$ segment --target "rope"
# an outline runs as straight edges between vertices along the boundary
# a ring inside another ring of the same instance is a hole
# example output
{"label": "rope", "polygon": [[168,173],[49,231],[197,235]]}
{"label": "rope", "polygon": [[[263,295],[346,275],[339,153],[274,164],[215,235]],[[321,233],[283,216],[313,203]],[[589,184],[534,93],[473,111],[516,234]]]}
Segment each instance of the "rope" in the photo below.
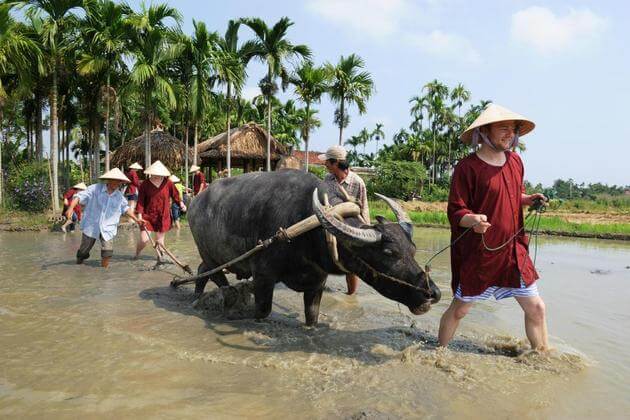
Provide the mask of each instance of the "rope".
{"label": "rope", "polygon": [[[497,247],[493,248],[488,247],[485,241],[485,234],[482,234],[482,242],[485,249],[491,252],[499,250],[508,244],[525,229],[528,220],[532,214],[535,214],[531,228],[530,235],[535,237],[535,249],[533,262],[535,267],[537,252],[539,229],[541,214],[545,212],[546,206],[545,202],[541,200],[536,200],[528,209],[528,213],[525,219],[523,227],[504,243]],[[430,270],[430,264],[433,259],[447,249],[453,246],[474,227],[482,222],[478,222],[469,227],[453,241],[433,255],[429,259],[425,265],[425,270],[427,273],[427,280]]]}

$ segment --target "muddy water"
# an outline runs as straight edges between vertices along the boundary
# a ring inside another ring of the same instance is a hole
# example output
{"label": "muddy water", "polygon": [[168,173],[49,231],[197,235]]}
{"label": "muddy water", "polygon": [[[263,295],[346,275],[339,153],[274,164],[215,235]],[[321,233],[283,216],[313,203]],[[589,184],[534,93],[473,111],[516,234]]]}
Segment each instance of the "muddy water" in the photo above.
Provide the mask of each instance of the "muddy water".
{"label": "muddy water", "polygon": [[[363,285],[357,297],[344,296],[341,278],[331,278],[322,302],[321,325],[313,330],[303,327],[302,296],[280,286],[276,289],[272,317],[262,322],[228,319],[218,311],[194,309],[191,289],[169,290],[168,283],[177,270],[172,264],[153,271],[151,254],[132,262],[133,233],[122,231],[116,241],[114,261],[106,272],[98,266],[98,257],[76,267],[73,256],[80,241],[79,234],[0,233],[0,418],[53,418],[172,417],[340,418],[480,417],[559,418],[622,417],[630,412],[630,356],[630,311],[628,286],[630,275],[630,243],[569,239],[545,239],[540,242],[537,264],[542,277],[539,286],[548,306],[551,341],[557,350],[549,357],[525,352],[522,314],[513,300],[478,304],[462,325],[451,350],[434,350],[438,319],[450,299],[447,254],[433,262],[433,276],[444,292],[444,299],[427,314],[417,317]],[[446,230],[416,229],[420,263],[449,241]],[[173,252],[192,265],[199,263],[190,234],[183,230],[168,236]]]}

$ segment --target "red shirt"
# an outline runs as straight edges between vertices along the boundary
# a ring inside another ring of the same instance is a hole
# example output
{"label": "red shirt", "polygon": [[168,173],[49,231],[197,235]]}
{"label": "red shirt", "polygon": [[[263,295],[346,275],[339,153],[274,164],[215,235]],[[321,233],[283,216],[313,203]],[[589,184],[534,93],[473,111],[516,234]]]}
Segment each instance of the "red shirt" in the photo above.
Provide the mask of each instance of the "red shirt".
{"label": "red shirt", "polygon": [[[65,215],[66,212],[74,197],[81,190],[73,188],[71,188],[64,194],[63,198],[68,201],[68,206],[64,205],[62,214]],[[74,209],[73,211],[77,216],[77,220],[80,221],[81,219],[81,208],[80,204],[77,204]]]}
{"label": "red shirt", "polygon": [[200,192],[205,188],[206,182],[205,175],[200,171],[199,171],[195,173],[193,181],[193,187],[194,195],[196,195]]}
{"label": "red shirt", "polygon": [[[502,166],[493,166],[483,161],[474,153],[460,161],[454,170],[448,204],[448,216],[451,226],[451,239],[454,240],[466,230],[458,225],[464,215],[472,213],[486,215],[491,226],[485,233],[485,244],[492,249],[504,243],[523,226],[524,221],[521,198],[523,192],[524,166],[519,155],[512,152],[506,152],[506,163]],[[452,288],[454,292],[460,284],[463,297],[482,294],[489,286],[509,287],[520,288],[520,278],[528,287],[539,278],[528,253],[528,240],[524,230],[499,251],[489,251],[484,248],[481,235],[471,230],[451,248]]]}
{"label": "red shirt", "polygon": [[167,232],[171,226],[171,199],[181,206],[179,194],[173,183],[169,179],[164,179],[161,185],[157,187],[148,179],[140,185],[136,212],[142,214],[143,219],[147,222],[146,227],[148,231]]}
{"label": "red shirt", "polygon": [[139,178],[136,170],[130,170],[125,173],[125,174],[130,181],[132,181],[128,184],[128,188],[126,194],[127,195],[132,195],[137,194],[139,186],[140,186]]}

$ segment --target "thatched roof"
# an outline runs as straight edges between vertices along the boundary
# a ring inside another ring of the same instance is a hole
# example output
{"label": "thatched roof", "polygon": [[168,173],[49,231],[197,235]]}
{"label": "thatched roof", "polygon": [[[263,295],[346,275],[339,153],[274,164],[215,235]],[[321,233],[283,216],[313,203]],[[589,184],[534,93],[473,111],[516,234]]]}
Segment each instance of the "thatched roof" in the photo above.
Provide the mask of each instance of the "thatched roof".
{"label": "thatched roof", "polygon": [[[266,159],[267,132],[263,127],[251,122],[239,127],[231,130],[231,155],[232,159]],[[226,158],[227,154],[227,132],[224,132],[212,138],[199,143],[197,148],[199,156],[208,159]],[[284,155],[288,154],[287,147],[282,144],[272,136],[271,139],[271,160],[278,160]]]}
{"label": "thatched roof", "polygon": [[[151,147],[151,157],[152,161],[160,160],[171,170],[185,166],[185,143],[166,132],[159,129],[151,131],[150,135]],[[134,139],[126,142],[117,149],[113,154],[111,162],[112,166],[128,168],[126,167],[134,162],[138,162],[144,166],[145,160],[144,146],[145,148],[145,139],[144,134]],[[193,158],[192,147],[189,151],[189,162],[192,162]]]}

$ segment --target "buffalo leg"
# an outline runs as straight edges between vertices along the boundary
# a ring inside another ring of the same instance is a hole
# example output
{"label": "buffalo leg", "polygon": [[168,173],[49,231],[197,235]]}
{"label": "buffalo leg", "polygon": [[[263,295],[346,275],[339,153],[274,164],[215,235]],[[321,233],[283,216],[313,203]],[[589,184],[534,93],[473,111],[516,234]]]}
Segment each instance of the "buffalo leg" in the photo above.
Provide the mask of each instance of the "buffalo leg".
{"label": "buffalo leg", "polygon": [[273,294],[275,283],[265,278],[254,276],[254,282],[255,312],[255,318],[258,320],[266,318],[271,313],[272,307]]}
{"label": "buffalo leg", "polygon": [[[195,281],[195,294],[199,295],[203,292],[208,281],[210,279],[219,287],[228,286],[229,284],[223,272],[219,272],[209,276],[205,276]],[[197,271],[198,275],[202,273],[211,270],[204,264],[206,263],[201,263],[199,266]]]}
{"label": "buffalo leg", "polygon": [[312,326],[317,325],[320,308],[320,304],[323,292],[323,288],[313,291],[305,291],[303,296],[304,304],[306,326]]}

